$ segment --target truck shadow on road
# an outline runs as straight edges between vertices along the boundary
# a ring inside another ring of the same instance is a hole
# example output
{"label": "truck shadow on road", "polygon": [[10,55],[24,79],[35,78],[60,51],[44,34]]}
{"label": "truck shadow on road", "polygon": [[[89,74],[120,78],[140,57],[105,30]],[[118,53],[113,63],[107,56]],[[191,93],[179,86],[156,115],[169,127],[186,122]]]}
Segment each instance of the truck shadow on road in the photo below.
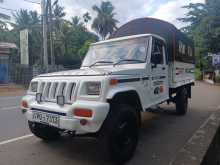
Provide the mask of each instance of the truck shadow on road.
{"label": "truck shadow on road", "polygon": [[[173,125],[176,121],[176,117],[175,112],[172,107],[168,109],[161,108],[153,113],[151,112],[146,112],[142,114],[142,127],[140,130],[140,141],[133,159],[127,164],[136,164],[140,165],[148,163],[151,164],[162,164],[160,155],[157,153],[158,147],[162,145],[164,138],[162,141],[161,138],[165,133],[164,131],[168,129],[169,125]],[[61,159],[69,160],[67,164],[75,164],[79,165],[83,164],[96,165],[112,165],[113,163],[109,160],[108,156],[104,154],[100,146],[98,141],[93,138],[84,138],[64,136],[61,140],[50,143],[39,141],[39,145],[43,145],[47,148],[48,152],[53,153],[53,155],[56,155]],[[167,124],[164,124],[165,118]],[[169,147],[168,143],[165,147]],[[169,152],[169,150],[165,152]]]}
{"label": "truck shadow on road", "polygon": [[[163,104],[161,108],[148,112],[143,113],[142,124],[140,131],[140,138],[138,146],[134,156],[127,164],[130,165],[168,165],[171,160],[175,158],[176,154],[185,144],[188,140],[207,118],[212,112],[216,110],[217,105],[219,105],[219,88],[214,88],[202,83],[194,87],[193,98],[189,103],[189,109],[186,116],[177,116],[175,113],[175,106],[172,104],[168,106]],[[99,145],[97,145],[98,141],[93,139],[85,138],[78,138],[62,137],[60,141],[56,141],[51,143],[46,143],[36,138],[31,138],[28,142],[26,141],[12,150],[16,150],[16,154],[11,154],[11,152],[5,154],[1,153],[4,157],[4,158],[8,156],[10,160],[18,160],[22,159],[27,163],[31,162],[32,165],[46,164],[55,165],[65,164],[66,165],[113,165],[102,151]],[[19,151],[23,149],[23,153]],[[14,156],[14,159],[10,158]],[[17,165],[17,162],[13,163]]]}

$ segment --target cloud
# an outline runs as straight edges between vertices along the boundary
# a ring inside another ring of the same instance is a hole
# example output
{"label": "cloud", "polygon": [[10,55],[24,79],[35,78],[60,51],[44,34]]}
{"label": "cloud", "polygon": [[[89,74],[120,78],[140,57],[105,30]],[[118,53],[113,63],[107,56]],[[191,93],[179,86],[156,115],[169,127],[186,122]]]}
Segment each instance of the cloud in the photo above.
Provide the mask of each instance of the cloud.
{"label": "cloud", "polygon": [[[152,9],[154,5],[153,4],[157,3],[162,0],[137,0],[133,1],[121,0],[110,0],[114,6],[115,8],[116,18],[119,20],[120,24],[119,22],[120,25],[128,21],[129,20],[139,17],[146,17],[149,13],[151,9]],[[75,15],[81,15],[81,16],[86,12],[88,11],[94,18],[96,15],[96,13],[92,10],[92,6],[95,5],[100,6],[101,2],[101,0],[86,1],[74,0],[66,0],[61,2],[62,5],[65,6],[65,10],[67,14],[67,18],[69,18]],[[148,6],[148,8],[145,7]]]}
{"label": "cloud", "polygon": [[[31,3],[21,0],[3,0],[3,3],[0,3],[0,6],[4,8],[11,9],[11,12],[10,10],[0,9],[0,12],[5,13],[10,15],[17,10],[17,11],[21,9],[25,9],[32,10],[38,9],[39,12],[40,6],[39,4],[35,4]],[[39,0],[38,2],[40,2]]]}
{"label": "cloud", "polygon": [[[137,18],[143,17],[147,17],[151,12],[160,2],[165,1],[166,0],[137,0],[133,1],[121,0],[110,0],[115,8],[115,14],[116,12],[115,18],[119,21],[118,26],[120,26],[130,20]],[[67,0],[63,1],[60,1],[60,4],[65,7],[66,16],[67,20],[76,15],[82,17],[84,13],[88,12],[91,14],[92,18],[96,18],[96,14],[97,13],[92,10],[92,6],[95,5],[100,6],[102,0],[85,1],[77,0]],[[89,29],[91,26],[92,20],[88,25]]]}
{"label": "cloud", "polygon": [[157,10],[151,15],[149,16],[156,18],[164,20],[172,23],[178,27],[179,28],[180,28],[186,25],[186,24],[179,21],[178,22],[177,18],[185,17],[184,16],[187,11],[186,9],[182,8],[182,6],[188,5],[190,3],[204,3],[205,0],[171,0],[165,4],[161,4]]}
{"label": "cloud", "polygon": [[[115,8],[116,17],[119,21],[118,27],[125,23],[133,19],[138,18],[150,16],[151,17],[157,18],[168,21],[174,24],[179,28],[186,25],[176,20],[176,18],[183,17],[186,12],[186,10],[181,7],[190,3],[196,3],[200,2],[204,3],[205,0],[110,0]],[[84,13],[89,12],[93,18],[97,15],[92,9],[92,6],[95,5],[100,6],[102,0],[59,0],[59,2],[65,9],[66,14],[66,18],[69,19],[74,16],[78,16],[82,17]],[[22,9],[20,8],[31,10],[36,10],[40,13],[41,10],[40,5],[26,2],[22,0],[4,0],[4,3],[0,6],[16,10]],[[0,9],[0,12],[9,13],[9,14],[12,12]],[[33,0],[39,2],[42,0]],[[91,26],[91,21],[90,23],[88,26]]]}
{"label": "cloud", "polygon": [[[172,23],[178,27],[179,29],[187,24],[181,22],[177,20],[177,18],[184,17],[185,12],[186,14],[186,10],[181,7],[187,5],[190,3],[204,3],[205,0],[128,0],[110,0],[115,7],[116,17],[119,21],[119,26],[133,19],[137,18],[146,17],[148,16],[161,19]],[[67,18],[69,18],[75,15],[83,16],[82,15],[87,11],[91,14],[93,18],[97,15],[96,14],[92,9],[92,6],[95,4],[99,6],[101,4],[101,0],[86,1],[76,0],[64,0],[66,1],[62,1],[62,5],[65,6],[65,10],[67,14]]]}

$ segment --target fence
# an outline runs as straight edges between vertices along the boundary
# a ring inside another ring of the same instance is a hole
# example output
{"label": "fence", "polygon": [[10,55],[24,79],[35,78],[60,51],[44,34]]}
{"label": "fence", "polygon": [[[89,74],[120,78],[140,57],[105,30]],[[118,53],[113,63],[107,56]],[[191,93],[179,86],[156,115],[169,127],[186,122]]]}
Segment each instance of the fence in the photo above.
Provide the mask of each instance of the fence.
{"label": "fence", "polygon": [[18,84],[21,85],[25,85],[23,86],[27,87],[32,78],[40,74],[54,72],[68,70],[72,69],[76,69],[80,67],[80,65],[76,65],[64,67],[60,65],[53,66],[49,66],[47,72],[44,68],[36,67],[32,67],[19,64],[11,64],[9,68],[9,82],[12,83]]}

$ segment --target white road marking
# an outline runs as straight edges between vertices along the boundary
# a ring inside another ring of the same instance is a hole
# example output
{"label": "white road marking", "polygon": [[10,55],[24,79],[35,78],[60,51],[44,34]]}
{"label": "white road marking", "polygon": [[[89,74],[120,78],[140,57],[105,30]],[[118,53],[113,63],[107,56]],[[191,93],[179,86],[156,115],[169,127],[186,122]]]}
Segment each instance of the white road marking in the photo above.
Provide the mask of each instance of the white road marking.
{"label": "white road marking", "polygon": [[0,96],[0,101],[9,100],[13,100],[17,99],[15,100],[19,99],[19,100],[24,96],[11,96],[7,97],[3,96]]}
{"label": "white road marking", "polygon": [[0,146],[3,145],[15,142],[21,140],[29,138],[35,136],[33,134],[30,134],[26,135],[19,137],[7,140],[0,142]]}
{"label": "white road marking", "polygon": [[9,107],[0,107],[0,111],[9,110],[16,109],[20,109],[20,107],[18,106],[13,106]]}

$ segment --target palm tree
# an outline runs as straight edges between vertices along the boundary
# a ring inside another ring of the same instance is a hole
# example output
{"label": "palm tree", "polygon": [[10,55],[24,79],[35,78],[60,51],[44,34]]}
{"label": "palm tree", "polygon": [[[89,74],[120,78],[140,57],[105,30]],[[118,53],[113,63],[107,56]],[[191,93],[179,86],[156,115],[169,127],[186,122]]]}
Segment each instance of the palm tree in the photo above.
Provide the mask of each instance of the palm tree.
{"label": "palm tree", "polygon": [[30,11],[22,9],[13,14],[15,22],[10,24],[13,26],[13,30],[12,31],[16,33],[16,42],[19,46],[20,41],[19,38],[19,32],[24,29],[28,29],[29,51],[30,65],[38,64],[40,63],[42,46],[42,33],[41,26],[40,15],[35,11]]}
{"label": "palm tree", "polygon": [[63,19],[66,14],[64,10],[64,7],[63,7],[58,4],[58,0],[57,0],[53,3],[52,7],[53,11],[52,10],[53,15],[52,13],[53,17],[53,25],[55,26],[55,30],[57,30],[61,29],[61,27],[64,21]]}
{"label": "palm tree", "polygon": [[101,6],[99,7],[96,5],[93,6],[93,10],[97,12],[97,16],[94,20],[92,26],[93,29],[101,36],[103,40],[105,39],[107,35],[112,34],[117,28],[116,24],[119,22],[114,18],[115,14],[114,11],[114,7],[111,2],[107,1],[106,2],[102,1]]}
{"label": "palm tree", "polygon": [[11,20],[10,19],[10,16],[2,13],[0,13],[0,28],[3,29],[7,29],[7,21]]}
{"label": "palm tree", "polygon": [[83,16],[84,21],[86,25],[87,28],[87,24],[92,18],[89,13],[90,12],[86,12]]}
{"label": "palm tree", "polygon": [[[8,21],[12,18],[8,15],[3,13],[0,13],[0,29],[3,30],[7,30],[7,23],[10,23]],[[0,3],[3,3],[5,1],[1,0],[0,1]]]}
{"label": "palm tree", "polygon": [[84,28],[84,25],[82,21],[81,23],[81,18],[77,16],[73,16],[75,17],[72,17],[71,24],[72,25],[74,29],[79,28]]}
{"label": "palm tree", "polygon": [[15,27],[15,29],[20,30],[27,28],[27,29],[40,28],[40,17],[36,11],[30,11],[21,9],[21,10],[17,12],[14,14],[13,15],[15,19],[15,23],[11,25]]}

